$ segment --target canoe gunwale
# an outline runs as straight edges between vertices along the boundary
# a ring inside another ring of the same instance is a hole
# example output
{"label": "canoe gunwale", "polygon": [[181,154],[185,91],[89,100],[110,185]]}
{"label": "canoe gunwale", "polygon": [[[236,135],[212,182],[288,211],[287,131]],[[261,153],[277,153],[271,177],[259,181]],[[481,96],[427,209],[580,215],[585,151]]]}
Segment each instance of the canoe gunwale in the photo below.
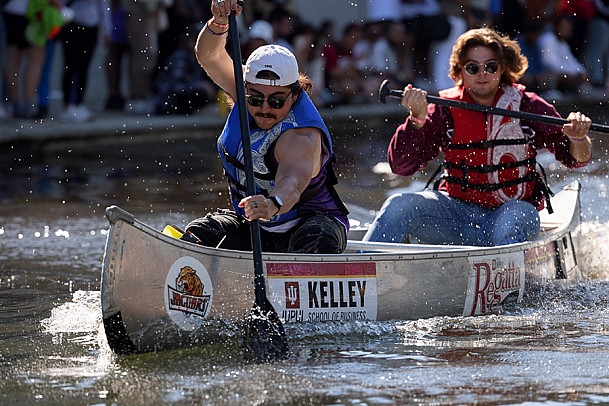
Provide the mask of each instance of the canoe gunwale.
{"label": "canoe gunwale", "polygon": [[[361,250],[366,248],[374,252],[351,252],[339,254],[311,254],[273,253],[263,252],[263,260],[274,262],[288,261],[307,262],[337,262],[370,260],[370,261],[393,260],[426,259],[459,258],[474,255],[494,255],[500,253],[509,253],[533,248],[545,245],[563,237],[571,231],[579,222],[579,203],[577,202],[571,217],[567,220],[560,222],[550,222],[541,224],[552,224],[552,229],[549,233],[531,241],[492,247],[448,245],[403,244],[389,243],[367,243],[359,241],[349,240],[347,249]],[[133,215],[117,206],[110,206],[106,211],[106,215],[111,224],[115,224],[122,220],[132,225],[140,230],[173,246],[200,254],[239,259],[252,259],[252,253],[248,251],[231,250],[220,248],[211,248],[188,242],[166,235],[142,222]],[[580,186],[577,180],[562,190],[579,191]]]}

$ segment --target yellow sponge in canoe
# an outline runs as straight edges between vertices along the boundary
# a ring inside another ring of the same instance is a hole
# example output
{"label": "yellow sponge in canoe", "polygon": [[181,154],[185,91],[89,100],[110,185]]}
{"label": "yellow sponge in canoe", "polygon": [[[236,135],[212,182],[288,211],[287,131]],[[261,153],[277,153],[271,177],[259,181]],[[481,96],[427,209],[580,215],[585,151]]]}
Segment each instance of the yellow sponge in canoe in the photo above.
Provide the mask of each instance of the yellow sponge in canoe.
{"label": "yellow sponge in canoe", "polygon": [[168,225],[163,229],[163,234],[173,237],[177,239],[180,239],[183,234],[183,233],[179,228],[174,225]]}

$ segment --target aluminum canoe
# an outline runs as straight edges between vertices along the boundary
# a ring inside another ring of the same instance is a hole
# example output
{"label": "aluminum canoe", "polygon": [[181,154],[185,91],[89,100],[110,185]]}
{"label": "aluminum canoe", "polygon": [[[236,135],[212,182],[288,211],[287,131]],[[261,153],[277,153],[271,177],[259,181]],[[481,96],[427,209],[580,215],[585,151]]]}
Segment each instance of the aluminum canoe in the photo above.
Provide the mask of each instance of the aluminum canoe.
{"label": "aluminum canoe", "polygon": [[[495,312],[503,306],[522,299],[526,287],[556,279],[577,279],[582,277],[577,262],[580,217],[579,182],[575,181],[556,194],[551,200],[554,213],[541,212],[542,232],[539,238],[533,241],[496,247],[374,243],[349,240],[345,253],[336,255],[290,254],[263,253],[268,298],[284,323],[342,323],[360,320],[408,320],[441,316],[474,316]],[[103,261],[101,282],[102,312],[106,336],[113,351],[120,354],[152,351],[221,342],[227,335],[238,334],[238,326],[254,302],[252,252],[208,248],[182,241],[152,228],[117,206],[111,206],[105,211],[110,224]]]}

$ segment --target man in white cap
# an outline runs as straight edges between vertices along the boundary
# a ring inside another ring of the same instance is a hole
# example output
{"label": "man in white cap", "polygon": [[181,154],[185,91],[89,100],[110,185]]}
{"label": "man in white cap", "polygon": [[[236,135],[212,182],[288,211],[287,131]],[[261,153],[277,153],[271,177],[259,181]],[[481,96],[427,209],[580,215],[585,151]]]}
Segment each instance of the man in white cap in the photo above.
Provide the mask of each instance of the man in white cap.
{"label": "man in white cap", "polygon": [[[254,51],[248,59],[244,68],[245,88],[256,181],[256,195],[246,196],[244,165],[237,105],[233,106],[223,131],[218,140],[218,149],[227,178],[234,210],[221,210],[189,223],[183,239],[205,245],[230,249],[251,250],[251,243],[249,221],[256,219],[261,220],[262,249],[269,252],[340,253],[345,249],[348,226],[347,211],[334,189],[336,178],[332,169],[333,153],[329,132],[307,93],[311,86],[310,80],[299,73],[296,58],[290,51],[280,45],[265,45]],[[228,17],[231,10],[241,11],[235,0],[212,0],[211,9],[213,16],[200,31],[195,49],[197,59],[212,80],[236,100],[236,87],[232,60],[225,49],[228,29]]]}

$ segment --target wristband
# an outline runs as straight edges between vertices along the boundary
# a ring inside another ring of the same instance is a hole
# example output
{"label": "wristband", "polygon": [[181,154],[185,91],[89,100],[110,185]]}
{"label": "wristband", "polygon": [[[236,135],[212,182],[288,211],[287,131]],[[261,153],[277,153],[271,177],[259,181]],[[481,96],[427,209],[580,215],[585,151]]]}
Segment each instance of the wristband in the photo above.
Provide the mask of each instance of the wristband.
{"label": "wristband", "polygon": [[208,20],[207,24],[218,28],[222,28],[224,29],[229,27],[229,25],[227,24],[222,24],[215,22],[215,21],[212,16],[212,18]]}
{"label": "wristband", "polygon": [[276,215],[281,209],[283,205],[283,203],[279,197],[273,195],[269,195],[267,199],[271,200],[278,209],[276,213],[273,215]]}
{"label": "wristband", "polygon": [[214,35],[219,36],[220,36],[227,33],[229,31],[227,30],[220,33],[217,33],[213,31],[208,27],[210,26],[206,24],[205,27],[207,31]]}
{"label": "wristband", "polygon": [[411,114],[410,116],[410,120],[416,124],[422,125],[425,124],[426,120],[426,117],[425,119],[421,119],[417,117],[416,117]]}
{"label": "wristband", "polygon": [[587,141],[589,139],[587,134],[584,138],[580,139],[575,139],[570,137],[566,137],[571,141],[576,142],[580,142]]}

